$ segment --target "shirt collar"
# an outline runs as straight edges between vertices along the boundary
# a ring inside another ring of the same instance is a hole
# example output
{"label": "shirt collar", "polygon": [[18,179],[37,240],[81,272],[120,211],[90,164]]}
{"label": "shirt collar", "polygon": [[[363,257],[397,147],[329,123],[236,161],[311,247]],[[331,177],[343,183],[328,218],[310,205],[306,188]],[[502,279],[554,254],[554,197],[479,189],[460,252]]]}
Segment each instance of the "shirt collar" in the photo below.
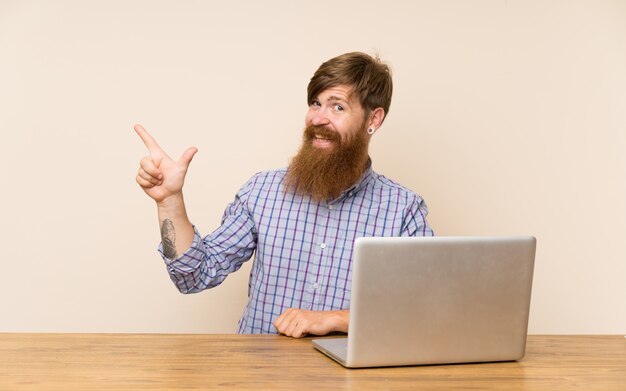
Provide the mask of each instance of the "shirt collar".
{"label": "shirt collar", "polygon": [[352,197],[367,186],[367,185],[373,177],[372,163],[371,158],[368,157],[367,166],[365,171],[361,178],[353,185],[341,193],[341,195],[328,203],[328,204],[332,204],[337,202],[347,197]]}

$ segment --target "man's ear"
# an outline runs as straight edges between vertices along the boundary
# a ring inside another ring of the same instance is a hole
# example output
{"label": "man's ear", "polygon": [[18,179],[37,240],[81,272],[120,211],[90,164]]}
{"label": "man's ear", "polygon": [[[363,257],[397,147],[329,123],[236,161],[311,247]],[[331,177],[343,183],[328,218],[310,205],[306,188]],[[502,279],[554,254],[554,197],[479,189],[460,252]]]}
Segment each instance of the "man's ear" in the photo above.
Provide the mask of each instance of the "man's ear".
{"label": "man's ear", "polygon": [[378,130],[380,127],[383,121],[385,116],[385,112],[383,108],[379,107],[378,107],[371,112],[370,117],[368,128],[373,128],[373,130]]}

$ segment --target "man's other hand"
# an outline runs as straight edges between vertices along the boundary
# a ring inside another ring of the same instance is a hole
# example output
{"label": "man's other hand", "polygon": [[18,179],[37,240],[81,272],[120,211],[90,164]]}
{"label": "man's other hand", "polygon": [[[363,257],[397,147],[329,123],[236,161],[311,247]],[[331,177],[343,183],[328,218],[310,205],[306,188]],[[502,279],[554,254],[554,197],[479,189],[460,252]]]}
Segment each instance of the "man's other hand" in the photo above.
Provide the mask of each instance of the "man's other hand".
{"label": "man's other hand", "polygon": [[323,311],[311,311],[294,308],[290,308],[285,311],[275,320],[273,324],[279,333],[296,338],[300,338],[309,334],[318,335],[325,335],[334,332],[348,332],[349,316],[349,310]]}

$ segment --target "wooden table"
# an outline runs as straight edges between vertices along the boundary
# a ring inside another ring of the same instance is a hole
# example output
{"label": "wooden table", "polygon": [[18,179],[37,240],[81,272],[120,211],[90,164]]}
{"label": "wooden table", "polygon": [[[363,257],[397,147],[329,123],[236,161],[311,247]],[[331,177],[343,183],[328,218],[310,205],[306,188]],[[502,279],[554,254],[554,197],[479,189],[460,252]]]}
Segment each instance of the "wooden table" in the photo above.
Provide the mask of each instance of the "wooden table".
{"label": "wooden table", "polygon": [[242,389],[317,390],[425,389],[438,390],[461,389],[536,390],[626,390],[626,337],[620,336],[529,336],[526,357],[518,362],[363,369],[345,369],[312,348],[310,338],[298,340],[280,336],[242,335],[90,334],[0,334],[0,390],[102,390],[162,390],[230,388]]}

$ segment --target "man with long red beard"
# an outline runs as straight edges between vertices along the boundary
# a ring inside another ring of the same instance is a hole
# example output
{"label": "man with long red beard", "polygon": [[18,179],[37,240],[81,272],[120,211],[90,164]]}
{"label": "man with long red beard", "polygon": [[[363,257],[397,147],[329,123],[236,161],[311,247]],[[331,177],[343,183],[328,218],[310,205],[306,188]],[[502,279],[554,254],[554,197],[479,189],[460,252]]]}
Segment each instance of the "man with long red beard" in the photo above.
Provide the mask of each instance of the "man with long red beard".
{"label": "man with long red beard", "polygon": [[186,172],[197,149],[193,147],[186,150],[178,161],[171,159],[142,126],[136,124],[135,129],[151,153],[142,159],[136,181],[149,196],[156,201],[162,237],[159,249],[171,278],[182,293],[193,293],[219,285],[228,274],[235,271],[256,252],[249,283],[249,299],[239,323],[239,333],[278,333],[298,338],[309,334],[324,335],[333,332],[348,332],[352,251],[355,238],[367,236],[433,236],[426,220],[427,208],[421,196],[374,172],[368,154],[369,142],[384,120],[391,102],[392,82],[388,67],[378,59],[363,53],[353,52],[336,57],[320,65],[308,85],[308,108],[302,147],[286,169],[257,173],[240,189],[232,203],[227,206],[220,228],[203,238],[187,217],[182,192]]}

